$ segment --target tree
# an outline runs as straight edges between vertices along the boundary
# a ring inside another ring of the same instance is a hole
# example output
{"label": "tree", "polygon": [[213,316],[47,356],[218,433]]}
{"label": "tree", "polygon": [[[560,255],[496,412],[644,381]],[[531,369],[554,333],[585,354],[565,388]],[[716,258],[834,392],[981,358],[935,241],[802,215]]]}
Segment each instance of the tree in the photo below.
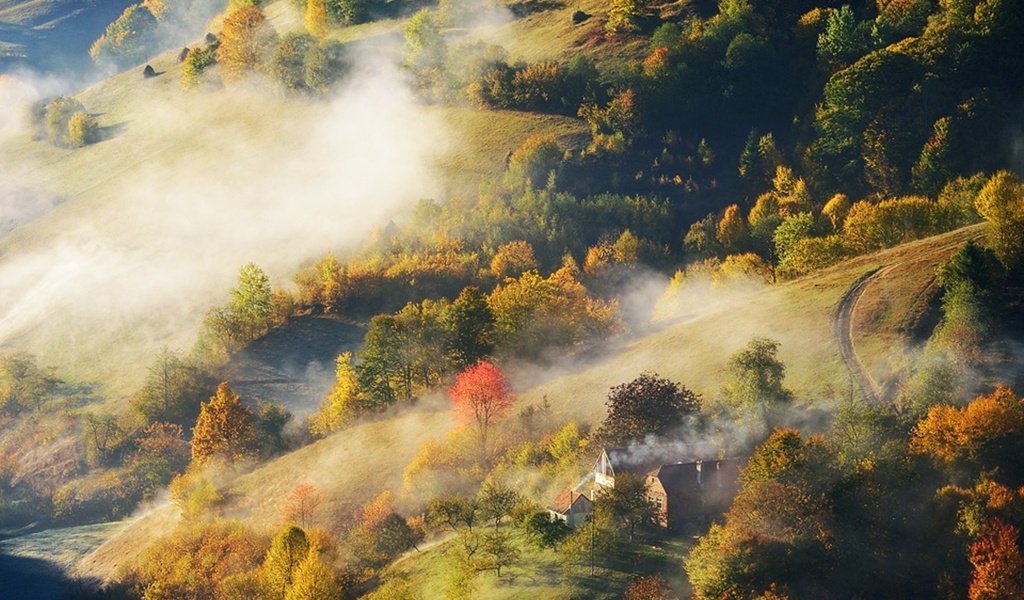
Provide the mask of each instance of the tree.
{"label": "tree", "polygon": [[834,69],[847,65],[860,56],[869,49],[866,30],[857,23],[855,15],[849,5],[845,5],[840,8],[831,10],[827,19],[825,31],[820,34],[817,47],[819,59],[826,65]]}
{"label": "tree", "polygon": [[237,320],[242,338],[248,341],[258,338],[268,330],[271,311],[272,291],[268,275],[255,263],[248,263],[242,267],[239,274],[237,286],[231,290],[231,301],[230,308],[232,313]]}
{"label": "tree", "polygon": [[297,567],[308,557],[311,548],[304,529],[293,525],[286,525],[274,536],[261,568],[262,576],[266,583],[266,588],[269,598],[283,600],[293,583]]}
{"label": "tree", "polygon": [[60,146],[67,146],[71,144],[68,137],[70,119],[79,112],[85,112],[84,106],[75,98],[64,96],[58,96],[49,102],[46,107],[43,123],[47,136],[51,143]]}
{"label": "tree", "polygon": [[645,0],[612,0],[608,13],[606,29],[609,33],[629,32],[638,30],[640,26],[640,20],[643,16],[647,8],[647,4]]}
{"label": "tree", "polygon": [[356,370],[352,366],[352,354],[346,351],[337,357],[336,362],[335,383],[324,399],[318,412],[310,417],[309,426],[310,433],[316,438],[322,438],[347,426],[365,410],[365,401],[360,396]]}
{"label": "tree", "polygon": [[58,381],[51,373],[39,367],[34,357],[25,353],[18,352],[0,354],[0,415],[16,415],[24,411],[34,409],[42,405],[55,392]]}
{"label": "tree", "polygon": [[502,244],[498,249],[490,263],[490,270],[500,281],[507,277],[517,277],[527,271],[538,268],[532,245],[522,240],[518,240]]}
{"label": "tree", "polygon": [[183,429],[179,424],[157,422],[148,425],[136,444],[136,448],[130,459],[130,468],[142,480],[143,494],[147,496],[169,482],[173,476],[184,471],[190,459],[190,447],[188,442],[183,439]]}
{"label": "tree", "polygon": [[89,53],[93,60],[99,62],[109,61],[122,68],[134,65],[144,61],[157,41],[157,20],[147,7],[141,4],[134,4],[127,7],[117,19],[108,25],[103,35],[94,42],[90,48]]}
{"label": "tree", "polygon": [[282,509],[281,516],[285,523],[296,523],[303,529],[312,524],[317,515],[317,511],[325,498],[325,494],[311,484],[305,483],[296,485]]}
{"label": "tree", "polygon": [[229,386],[228,382],[222,382],[218,387],[215,395],[210,398],[208,402],[203,403],[193,431],[192,446],[192,461],[200,466],[214,458],[218,457],[233,461],[254,455],[257,450],[256,443],[255,416],[253,412],[242,404],[240,398]]}
{"label": "tree", "polygon": [[455,532],[462,527],[473,528],[479,508],[475,501],[463,496],[453,495],[435,497],[429,502],[426,512],[426,519],[428,523],[435,527],[448,529]]}
{"label": "tree", "polygon": [[509,515],[522,500],[518,492],[503,485],[490,482],[483,487],[478,497],[478,505],[484,518],[493,519],[495,529],[499,523],[502,518]]}
{"label": "tree", "polygon": [[506,180],[511,186],[518,187],[523,186],[529,189],[541,188],[547,183],[550,173],[557,169],[563,154],[554,137],[550,135],[533,135],[525,140],[509,157],[507,169]]}
{"label": "tree", "polygon": [[[306,89],[306,60],[309,49],[317,43],[311,35],[294,32],[285,35],[276,46],[270,61],[269,67],[272,75],[287,91],[296,92]],[[323,2],[323,0],[310,0],[311,5],[315,2]]]}
{"label": "tree", "polygon": [[738,205],[733,204],[726,208],[724,215],[718,223],[716,229],[716,239],[726,251],[732,253],[741,251],[749,236],[749,234],[746,223],[740,213]]}
{"label": "tree", "polygon": [[973,568],[972,578],[968,593],[969,600],[994,600],[1024,597],[1024,562],[1019,545],[1020,533],[1017,528],[998,518],[989,519],[980,536],[970,546],[969,560]]}
{"label": "tree", "polygon": [[779,342],[765,337],[754,337],[746,347],[730,357],[727,369],[729,380],[723,391],[723,398],[727,406],[751,416],[756,415],[767,417],[774,408],[789,403],[792,397],[791,392],[784,387],[785,366],[777,357]]}
{"label": "tree", "polygon": [[183,62],[182,71],[182,79],[181,83],[183,88],[188,89],[198,87],[202,80],[203,74],[206,70],[216,62],[216,47],[212,45],[204,48],[200,47],[191,48],[188,52]]}
{"label": "tree", "polygon": [[990,224],[987,232],[988,244],[1007,268],[1012,271],[1024,265],[1024,182],[1008,171],[999,171],[992,176],[979,193],[975,201],[976,210]]}
{"label": "tree", "polygon": [[448,52],[447,45],[441,33],[439,25],[430,10],[422,9],[411,18],[405,26],[405,51],[404,64],[413,72],[423,89],[429,89],[437,84],[436,77],[446,62]]}
{"label": "tree", "polygon": [[380,410],[396,402],[400,396],[408,400],[412,398],[412,372],[403,350],[403,343],[405,335],[402,324],[394,315],[383,314],[372,317],[364,341],[364,346],[359,355],[360,361],[356,367],[356,377],[359,389],[366,393],[369,401],[367,405],[369,410]]}
{"label": "tree", "polygon": [[643,477],[629,473],[621,473],[616,476],[614,487],[603,491],[597,497],[595,503],[595,511],[601,511],[609,515],[619,528],[627,531],[629,543],[633,543],[637,527],[653,526],[657,521],[657,510],[654,504],[648,500],[646,482]]}
{"label": "tree", "polygon": [[218,48],[216,52],[217,61],[220,65],[223,78],[228,82],[236,81],[259,66],[273,50],[276,33],[261,11],[252,5],[235,10],[225,18]]}
{"label": "tree", "polygon": [[174,423],[185,426],[195,422],[200,406],[208,391],[214,385],[214,380],[191,360],[165,347],[159,353],[149,369],[143,387],[131,398],[131,407],[148,423],[160,421]]}
{"label": "tree", "polygon": [[494,316],[487,302],[486,296],[477,288],[471,286],[463,289],[449,308],[445,316],[445,326],[449,333],[447,337],[449,345],[448,352],[456,368],[462,369],[488,357],[494,350]]}
{"label": "tree", "polygon": [[514,564],[518,561],[520,554],[519,550],[511,543],[508,533],[502,530],[494,530],[485,535],[480,550],[482,556],[477,568],[484,570],[495,569],[496,576],[501,578],[501,570]]}
{"label": "tree", "polygon": [[456,377],[455,384],[447,390],[453,402],[456,418],[464,424],[471,424],[475,426],[480,437],[482,452],[487,453],[487,439],[491,427],[506,416],[515,400],[509,389],[509,384],[503,372],[496,366],[488,362],[481,362],[460,372]]}
{"label": "tree", "polygon": [[779,268],[785,268],[784,264],[791,250],[803,239],[811,237],[814,233],[815,226],[813,214],[807,212],[787,216],[775,230],[773,236],[774,251],[779,260]]}
{"label": "tree", "polygon": [[308,33],[318,38],[322,38],[326,35],[328,26],[328,19],[327,4],[326,0],[307,0],[304,16],[304,24]]}
{"label": "tree", "polygon": [[642,441],[649,436],[666,435],[683,424],[686,418],[700,411],[700,397],[689,389],[651,372],[644,372],[633,381],[613,387],[610,391],[606,403],[608,413],[595,435],[606,445],[619,445]]}
{"label": "tree", "polygon": [[98,134],[98,125],[94,117],[83,111],[76,111],[70,118],[68,122],[68,130],[67,135],[70,145],[74,147],[81,147],[91,143],[95,142]]}
{"label": "tree", "polygon": [[284,597],[284,600],[334,600],[342,597],[342,590],[338,583],[332,570],[321,557],[315,545],[310,547],[307,555],[295,569],[292,583]]}

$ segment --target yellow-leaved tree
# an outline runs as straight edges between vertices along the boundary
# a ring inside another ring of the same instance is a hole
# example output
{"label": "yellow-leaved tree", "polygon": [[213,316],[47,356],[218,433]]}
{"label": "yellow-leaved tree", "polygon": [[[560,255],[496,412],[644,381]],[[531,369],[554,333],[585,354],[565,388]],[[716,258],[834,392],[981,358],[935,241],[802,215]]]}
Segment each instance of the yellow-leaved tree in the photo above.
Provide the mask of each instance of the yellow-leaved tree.
{"label": "yellow-leaved tree", "polygon": [[271,53],[275,44],[276,33],[263,14],[257,7],[247,6],[234,11],[225,19],[216,56],[221,68],[222,77],[228,82],[237,80],[258,67]]}
{"label": "yellow-leaved tree", "polygon": [[202,405],[199,416],[193,429],[192,448],[192,462],[200,466],[214,458],[221,458],[232,461],[255,455],[257,450],[257,440],[255,422],[256,418],[254,412],[243,405],[238,395],[232,390],[227,382],[222,382],[218,387],[215,395]]}

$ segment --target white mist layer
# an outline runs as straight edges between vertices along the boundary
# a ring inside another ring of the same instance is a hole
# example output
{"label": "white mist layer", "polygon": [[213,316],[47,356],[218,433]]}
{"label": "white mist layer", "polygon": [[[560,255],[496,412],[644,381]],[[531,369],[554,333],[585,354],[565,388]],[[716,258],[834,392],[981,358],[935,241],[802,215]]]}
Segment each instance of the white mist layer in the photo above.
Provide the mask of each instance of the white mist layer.
{"label": "white mist layer", "polygon": [[[76,343],[104,348],[95,338],[120,326],[128,327],[124,334],[142,350],[187,344],[207,307],[224,302],[241,264],[252,261],[264,267],[280,286],[303,264],[334,248],[354,246],[398,208],[438,192],[433,166],[446,148],[446,134],[439,120],[417,106],[396,68],[384,62],[363,61],[334,100],[312,111],[321,118],[285,120],[296,125],[279,135],[250,130],[228,120],[198,134],[187,129],[194,97],[150,109],[127,123],[126,128],[145,127],[176,151],[133,167],[132,176],[103,181],[103,202],[92,197],[84,207],[61,206],[52,216],[47,238],[0,248],[0,345],[17,345],[19,338],[37,339],[38,327],[51,329],[51,341],[65,325],[68,333],[61,346],[74,355]],[[261,102],[260,92],[224,91],[237,103]],[[263,116],[271,132],[279,115],[271,111]],[[286,109],[292,104],[278,101],[266,105]],[[202,151],[177,151],[192,143]],[[113,174],[124,165],[102,165]],[[140,354],[140,371],[151,357]],[[139,329],[133,325],[149,321],[151,326]]]}

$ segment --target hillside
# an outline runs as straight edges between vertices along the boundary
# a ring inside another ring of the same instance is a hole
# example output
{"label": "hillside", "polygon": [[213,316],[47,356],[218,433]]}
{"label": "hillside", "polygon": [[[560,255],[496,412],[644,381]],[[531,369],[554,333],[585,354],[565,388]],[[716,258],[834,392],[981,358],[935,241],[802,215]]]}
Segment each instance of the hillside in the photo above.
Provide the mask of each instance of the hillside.
{"label": "hillside", "polygon": [[[856,394],[833,332],[833,322],[841,297],[865,274],[887,266],[900,271],[900,280],[881,279],[888,289],[892,318],[866,320],[860,306],[854,313],[856,350],[865,364],[887,364],[873,375],[885,379],[899,377],[903,362],[882,363],[895,357],[894,346],[868,343],[878,336],[909,349],[915,341],[903,322],[920,319],[920,311],[911,300],[927,296],[935,268],[966,240],[978,237],[980,229],[972,227],[848,261],[813,276],[733,297],[695,299],[691,314],[650,334],[613,343],[599,357],[582,364],[566,364],[551,368],[525,367],[513,375],[522,405],[550,401],[553,422],[571,419],[594,426],[604,417],[606,390],[648,369],[680,382],[707,397],[714,397],[723,383],[723,368],[728,357],[754,336],[770,336],[782,342],[780,356],[787,366],[786,382],[800,402],[792,417],[793,423],[819,428],[834,402]],[[231,484],[225,514],[256,524],[273,525],[290,490],[300,483],[311,483],[328,493],[325,514],[367,503],[383,488],[392,490],[408,510],[421,509],[423,500],[405,493],[400,474],[423,440],[442,437],[452,426],[450,412],[442,398],[379,420],[363,424],[300,449],[245,474]],[[173,509],[166,507],[146,516],[88,556],[79,567],[91,576],[109,577],[116,565],[144,548],[137,540],[154,538],[150,531],[165,530]]]}
{"label": "hillside", "polygon": [[[187,93],[180,90],[181,67],[174,52],[151,61],[159,76],[144,80],[134,68],[84,90],[77,96],[98,119],[102,141],[79,150],[60,149],[22,133],[0,144],[4,165],[0,188],[54,199],[52,210],[22,215],[32,219],[0,238],[0,306],[0,345],[15,346],[38,354],[77,379],[100,382],[113,397],[132,392],[144,375],[129,357],[152,356],[162,347],[188,349],[205,310],[228,289],[240,264],[256,261],[283,287],[298,268],[328,249],[351,250],[376,226],[416,199],[475,189],[482,177],[501,173],[503,157],[530,135],[541,132],[557,135],[569,147],[580,145],[585,126],[575,118],[508,111],[482,111],[459,107],[423,106],[409,97],[396,73],[367,64],[359,67],[333,101],[281,97],[268,90],[240,89]],[[393,51],[397,40],[375,38],[383,24],[354,28],[376,53]],[[267,7],[273,21],[286,28],[292,15],[283,1]],[[90,264],[88,279],[71,279],[47,266],[57,264],[78,272],[78,265]],[[290,202],[301,197],[303,211],[291,211]],[[258,178],[247,175],[255,166]]]}

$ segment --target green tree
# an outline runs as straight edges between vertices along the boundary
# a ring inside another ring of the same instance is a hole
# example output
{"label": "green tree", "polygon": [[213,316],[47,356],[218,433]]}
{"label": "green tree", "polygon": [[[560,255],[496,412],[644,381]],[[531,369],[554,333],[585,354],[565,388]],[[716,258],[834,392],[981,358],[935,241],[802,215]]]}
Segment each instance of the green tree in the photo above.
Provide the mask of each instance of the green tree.
{"label": "green tree", "polygon": [[700,409],[700,397],[693,392],[667,379],[662,378],[651,372],[645,372],[632,381],[613,387],[609,393],[606,403],[608,413],[595,435],[606,445],[619,445],[643,441],[646,437],[666,435],[685,423],[687,418],[697,414]]}
{"label": "green tree", "polygon": [[765,337],[754,337],[746,347],[730,357],[727,368],[728,382],[722,392],[724,403],[729,407],[742,413],[767,417],[774,408],[789,403],[792,398],[791,392],[784,387],[785,365],[777,358],[779,342]]}
{"label": "green tree", "polygon": [[243,405],[238,395],[233,392],[227,382],[222,382],[218,387],[215,395],[210,398],[208,402],[203,403],[193,431],[192,444],[192,461],[200,466],[214,458],[222,458],[232,461],[255,455],[257,442],[255,424],[256,417],[251,410]]}
{"label": "green tree", "polygon": [[495,529],[503,517],[509,516],[512,512],[522,501],[522,497],[513,489],[497,483],[488,482],[481,490],[478,496],[478,505],[482,516],[487,519],[493,519]]}
{"label": "green tree", "polygon": [[446,337],[448,341],[448,353],[455,368],[462,369],[490,356],[494,349],[494,336],[495,318],[487,302],[486,296],[476,287],[471,286],[463,289],[453,303],[449,307],[444,317],[445,326],[449,333]]}
{"label": "green tree", "polygon": [[603,491],[597,496],[595,503],[595,511],[607,513],[619,530],[627,532],[627,539],[633,544],[637,529],[655,525],[657,512],[654,504],[648,500],[646,484],[644,477],[628,473],[622,473],[616,475],[614,487]]}
{"label": "green tree", "polygon": [[347,352],[338,356],[336,362],[335,384],[324,399],[318,412],[310,418],[309,430],[315,438],[322,438],[345,427],[361,414],[364,409],[364,401],[360,396],[356,372],[352,365],[352,354]]}
{"label": "green tree", "polygon": [[159,422],[168,422],[186,426],[194,422],[198,414],[200,405],[215,381],[192,361],[164,347],[149,368],[146,379],[141,389],[132,396],[131,405],[146,423]]}
{"label": "green tree", "polygon": [[477,566],[478,569],[489,570],[493,569],[497,577],[501,578],[501,570],[515,564],[519,560],[520,551],[512,542],[508,533],[503,530],[494,530],[485,535],[480,548],[480,559]]}
{"label": "green tree", "polygon": [[509,159],[506,180],[512,187],[541,188],[548,181],[550,173],[556,170],[560,163],[563,153],[554,137],[550,135],[535,135],[526,139],[522,145],[513,152]]}
{"label": "green tree", "polygon": [[441,33],[440,27],[432,12],[427,9],[422,9],[411,18],[405,26],[405,50],[404,63],[414,74],[417,78],[421,87],[428,89],[438,82],[430,80],[439,76],[447,58],[448,51],[446,42]]}
{"label": "green tree", "polygon": [[239,274],[237,286],[231,290],[231,297],[230,310],[237,321],[241,336],[244,340],[254,340],[268,331],[271,313],[272,291],[269,279],[265,272],[257,265],[253,263],[248,263],[242,267]]}
{"label": "green tree", "polygon": [[360,360],[356,367],[356,377],[359,389],[367,394],[368,406],[369,410],[379,410],[396,402],[400,397],[411,398],[411,370],[403,358],[401,343],[403,333],[400,328],[400,324],[393,315],[377,315],[372,318],[364,340],[363,348],[358,355]]}
{"label": "green tree", "polygon": [[0,354],[0,414],[15,415],[27,410],[31,410],[43,405],[56,390],[58,382],[52,374],[39,367],[34,357],[25,353],[16,352]]}
{"label": "green tree", "polygon": [[306,58],[311,47],[317,43],[312,36],[296,32],[292,32],[285,35],[276,46],[269,65],[271,74],[286,90],[294,92],[306,90]]}
{"label": "green tree", "polygon": [[818,39],[818,55],[821,62],[832,68],[838,68],[848,65],[866,52],[869,48],[869,42],[866,28],[858,23],[853,11],[849,5],[845,5],[840,8],[831,10],[827,19],[825,31],[821,33]]}

